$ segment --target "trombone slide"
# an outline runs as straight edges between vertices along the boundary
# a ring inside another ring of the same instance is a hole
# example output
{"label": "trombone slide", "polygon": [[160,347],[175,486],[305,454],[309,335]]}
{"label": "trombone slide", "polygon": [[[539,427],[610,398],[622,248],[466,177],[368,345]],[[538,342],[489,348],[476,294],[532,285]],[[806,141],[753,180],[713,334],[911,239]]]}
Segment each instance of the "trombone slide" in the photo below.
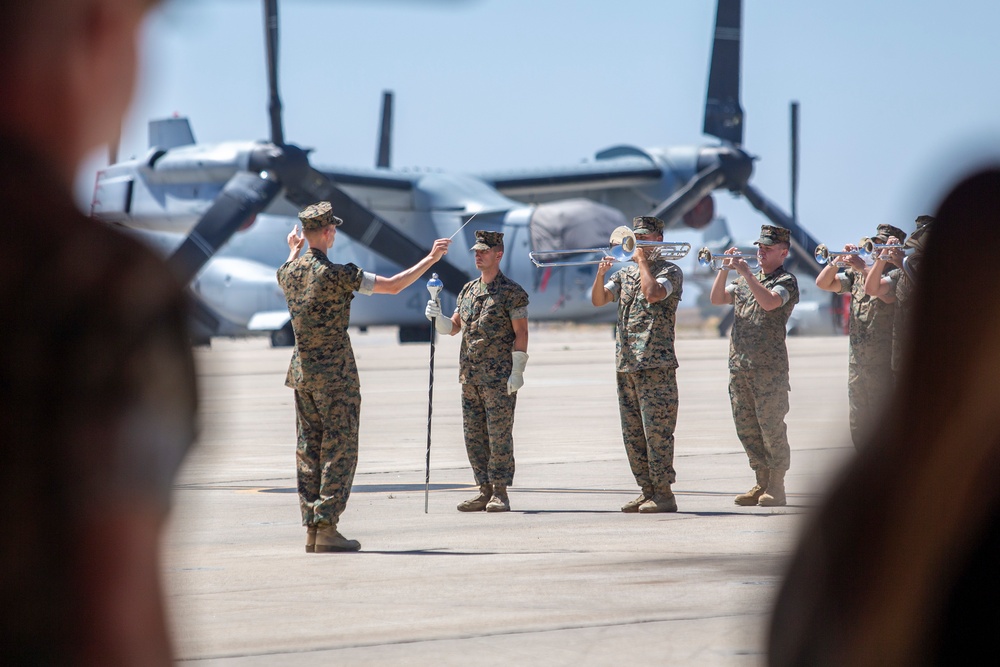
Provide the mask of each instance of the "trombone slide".
{"label": "trombone slide", "polygon": [[[609,247],[542,251],[531,251],[528,256],[536,267],[573,266],[592,265],[601,263],[605,257],[611,257],[617,262],[625,262],[631,260],[638,249],[654,249],[660,258],[671,260],[682,259],[690,250],[690,244],[673,242],[638,240],[631,229],[625,226],[620,226],[614,230],[609,239]],[[600,257],[580,260],[561,260],[556,258],[565,256],[593,254],[600,253]]]}

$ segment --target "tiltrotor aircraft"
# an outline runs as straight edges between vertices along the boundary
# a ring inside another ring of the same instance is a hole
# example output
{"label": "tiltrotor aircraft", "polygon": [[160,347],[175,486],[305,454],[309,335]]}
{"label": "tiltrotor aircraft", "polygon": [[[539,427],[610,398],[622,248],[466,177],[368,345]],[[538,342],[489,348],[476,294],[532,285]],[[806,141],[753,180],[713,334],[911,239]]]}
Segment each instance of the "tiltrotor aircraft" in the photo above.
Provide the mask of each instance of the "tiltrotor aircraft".
{"label": "tiltrotor aircraft", "polygon": [[[504,231],[506,250],[500,269],[530,291],[529,317],[535,320],[597,321],[614,319],[613,309],[595,309],[589,299],[597,264],[535,268],[528,252],[607,247],[612,230],[638,215],[654,215],[665,220],[668,229],[702,228],[714,218],[713,191],[723,189],[741,195],[774,224],[792,229],[791,268],[815,275],[819,269],[812,257],[817,243],[796,221],[793,167],[792,215],[785,214],[749,183],[754,157],[743,148],[743,113],[740,103],[741,0],[719,0],[703,130],[721,142],[713,145],[649,148],[621,145],[604,149],[587,162],[531,172],[476,174],[401,172],[390,167],[391,93],[384,97],[377,165],[373,168],[317,167],[310,163],[309,151],[285,140],[278,88],[278,39],[277,0],[264,0],[269,98],[270,140],[196,144],[188,119],[174,118],[150,122],[150,148],[144,156],[112,164],[98,174],[91,208],[94,216],[125,227],[161,250],[182,280],[190,282],[197,305],[193,318],[195,338],[269,332],[274,345],[293,342],[287,309],[274,273],[287,256],[286,236],[296,221],[297,211],[316,201],[329,200],[344,223],[330,257],[336,263],[351,263],[388,276],[424,257],[434,238],[456,236],[452,251],[434,269],[444,282],[443,308],[453,308],[455,293],[476,273],[470,248],[477,228]],[[429,327],[423,313],[428,294],[420,281],[397,296],[354,299],[351,320],[353,326],[399,325],[401,341],[428,339]]]}

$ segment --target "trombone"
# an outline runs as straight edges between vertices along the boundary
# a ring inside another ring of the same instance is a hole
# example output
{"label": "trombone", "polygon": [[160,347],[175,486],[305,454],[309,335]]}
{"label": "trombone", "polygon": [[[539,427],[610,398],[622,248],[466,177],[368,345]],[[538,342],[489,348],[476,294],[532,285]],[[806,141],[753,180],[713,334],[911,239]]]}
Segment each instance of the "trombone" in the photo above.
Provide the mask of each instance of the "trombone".
{"label": "trombone", "polygon": [[[662,259],[675,260],[685,257],[690,250],[690,243],[638,240],[633,230],[626,226],[620,226],[613,231],[609,240],[609,247],[597,248],[539,251],[529,251],[529,257],[536,267],[569,266],[577,266],[599,264],[605,256],[613,258],[616,262],[625,262],[631,260],[638,249],[653,249],[656,255]],[[576,260],[561,260],[557,257],[570,256],[598,253],[602,256],[598,259]]]}
{"label": "trombone", "polygon": [[817,262],[822,265],[830,263],[842,263],[842,258],[848,256],[855,256],[864,257],[869,255],[871,251],[863,248],[855,251],[832,251],[824,244],[819,244],[816,248],[814,255]]}
{"label": "trombone", "polygon": [[732,267],[723,265],[725,260],[734,259],[741,259],[747,262],[750,269],[755,271],[759,269],[759,261],[756,254],[741,253],[731,254],[722,253],[720,254],[715,254],[711,252],[710,248],[704,247],[698,252],[698,261],[701,266],[706,267],[716,271],[733,268]]}

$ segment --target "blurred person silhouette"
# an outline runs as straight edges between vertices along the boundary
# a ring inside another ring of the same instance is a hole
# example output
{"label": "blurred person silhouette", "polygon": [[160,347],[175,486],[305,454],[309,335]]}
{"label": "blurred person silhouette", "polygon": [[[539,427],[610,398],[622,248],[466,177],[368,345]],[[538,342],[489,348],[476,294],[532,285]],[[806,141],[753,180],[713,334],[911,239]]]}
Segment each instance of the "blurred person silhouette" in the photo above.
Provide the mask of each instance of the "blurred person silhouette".
{"label": "blurred person silhouette", "polygon": [[[906,337],[902,334],[909,326],[911,300],[928,233],[934,224],[934,216],[920,215],[915,219],[916,227],[908,239],[903,235],[890,235],[888,239],[890,246],[900,244],[900,248],[890,248],[876,254],[872,267],[865,279],[864,288],[865,294],[871,297],[892,299],[895,305],[892,332],[891,367],[894,374],[898,374],[905,352]],[[904,255],[907,250],[912,251],[908,258]]]}
{"label": "blurred person silhouette", "polygon": [[899,380],[880,428],[833,485],[816,515],[807,524],[777,599],[770,628],[768,664],[775,666],[974,664],[995,653],[996,631],[1000,626],[1000,483],[1000,393],[996,390],[1000,363],[1000,311],[987,298],[997,286],[997,274],[992,261],[969,258],[1000,248],[1000,167],[994,166],[965,178],[941,203],[932,232],[927,232]]}
{"label": "blurred person silhouette", "polygon": [[[881,407],[893,384],[892,356],[896,303],[895,295],[887,288],[877,296],[867,294],[866,286],[869,279],[876,280],[888,273],[892,266],[878,258],[874,260],[879,266],[869,267],[858,253],[858,245],[846,244],[843,254],[831,259],[816,277],[815,284],[821,289],[835,293],[850,294],[848,386],[850,428],[854,447],[860,448],[881,413]],[[905,239],[906,233],[894,225],[878,224],[875,235],[870,238],[876,243],[885,244],[891,239]]]}
{"label": "blurred person silhouette", "polygon": [[0,664],[171,664],[172,655],[160,581],[159,542],[167,514],[172,480],[194,437],[196,399],[194,365],[187,335],[185,293],[161,260],[144,247],[80,213],[72,199],[74,176],[88,152],[114,139],[132,95],[137,65],[137,39],[144,16],[157,3],[145,0],[0,0],[0,312],[0,475]]}

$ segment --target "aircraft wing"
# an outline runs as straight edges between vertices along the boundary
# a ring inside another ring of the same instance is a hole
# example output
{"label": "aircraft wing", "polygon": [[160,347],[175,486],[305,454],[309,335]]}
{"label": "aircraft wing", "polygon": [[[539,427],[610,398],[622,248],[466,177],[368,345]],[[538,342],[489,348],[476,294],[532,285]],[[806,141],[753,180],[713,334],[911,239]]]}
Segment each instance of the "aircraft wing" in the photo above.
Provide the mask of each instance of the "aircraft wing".
{"label": "aircraft wing", "polygon": [[384,169],[331,168],[321,167],[316,169],[339,185],[350,187],[355,186],[376,188],[384,190],[405,191],[412,190],[421,175],[417,172],[411,174],[397,171],[391,172]]}
{"label": "aircraft wing", "polygon": [[506,196],[522,200],[526,196],[544,199],[548,196],[570,197],[583,195],[587,191],[657,185],[663,177],[663,171],[649,156],[638,154],[615,156],[606,156],[607,151],[599,154],[596,160],[557,168],[486,173],[478,176]]}

